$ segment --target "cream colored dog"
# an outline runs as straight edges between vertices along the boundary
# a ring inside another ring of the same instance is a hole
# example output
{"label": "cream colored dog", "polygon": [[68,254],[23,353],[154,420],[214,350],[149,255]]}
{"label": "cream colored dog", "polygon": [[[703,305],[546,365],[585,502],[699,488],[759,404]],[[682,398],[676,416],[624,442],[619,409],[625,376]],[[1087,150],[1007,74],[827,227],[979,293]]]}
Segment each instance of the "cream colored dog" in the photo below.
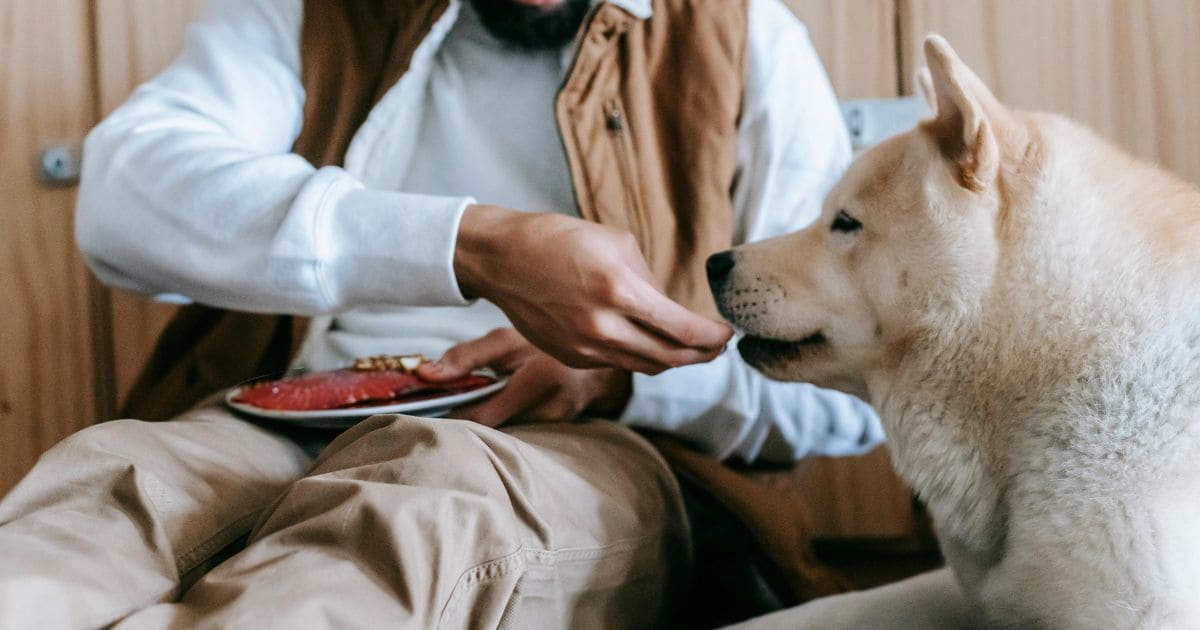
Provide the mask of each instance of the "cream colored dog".
{"label": "cream colored dog", "polygon": [[896,468],[929,506],[951,571],[946,570],[873,591],[838,596],[762,619],[760,625],[783,627],[921,628],[939,625],[1032,628],[1200,628],[1200,193],[1181,181],[1118,151],[1078,125],[1058,116],[1012,111],[1003,107],[939,36],[925,41],[933,119],[861,155],[827,199],[821,220],[802,232],[736,248],[709,260],[710,277],[721,312],[746,333],[738,348],[749,363],[776,379],[807,381],[860,395],[874,405],[885,423]]}

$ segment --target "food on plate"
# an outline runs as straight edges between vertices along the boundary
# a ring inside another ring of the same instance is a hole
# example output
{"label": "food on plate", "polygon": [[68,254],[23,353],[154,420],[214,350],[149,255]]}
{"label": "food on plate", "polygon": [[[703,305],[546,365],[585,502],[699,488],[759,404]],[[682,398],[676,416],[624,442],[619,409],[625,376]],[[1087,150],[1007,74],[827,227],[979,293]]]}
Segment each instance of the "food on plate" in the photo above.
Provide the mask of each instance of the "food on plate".
{"label": "food on plate", "polygon": [[413,373],[421,365],[430,361],[420,354],[413,355],[381,355],[358,358],[354,361],[353,369],[361,371],[375,371],[398,370],[408,373]]}
{"label": "food on plate", "polygon": [[495,378],[481,374],[472,374],[454,381],[434,383],[422,379],[414,370],[426,359],[417,355],[399,357],[373,357],[357,360],[353,367],[331,371],[319,372],[253,384],[244,387],[233,396],[232,402],[269,410],[292,411],[327,410],[407,402],[461,393],[485,387],[495,382]]}

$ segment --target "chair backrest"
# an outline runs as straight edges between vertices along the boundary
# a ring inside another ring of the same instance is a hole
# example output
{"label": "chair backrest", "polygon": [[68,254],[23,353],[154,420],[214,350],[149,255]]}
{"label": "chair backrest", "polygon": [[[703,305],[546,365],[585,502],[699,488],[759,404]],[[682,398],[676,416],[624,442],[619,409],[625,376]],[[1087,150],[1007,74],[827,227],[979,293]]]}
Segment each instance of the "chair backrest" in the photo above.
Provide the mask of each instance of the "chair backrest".
{"label": "chair backrest", "polygon": [[931,112],[924,99],[918,96],[879,99],[854,99],[841,101],[840,106],[855,152],[863,150],[893,135],[909,130],[921,120],[930,116]]}

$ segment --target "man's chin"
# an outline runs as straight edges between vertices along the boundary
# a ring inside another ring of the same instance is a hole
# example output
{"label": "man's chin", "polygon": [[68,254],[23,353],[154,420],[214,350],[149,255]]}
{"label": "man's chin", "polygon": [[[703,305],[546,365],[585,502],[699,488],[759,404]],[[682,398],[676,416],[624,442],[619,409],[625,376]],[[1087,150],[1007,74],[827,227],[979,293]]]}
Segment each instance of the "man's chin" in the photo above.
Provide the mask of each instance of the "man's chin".
{"label": "man's chin", "polygon": [[487,30],[498,39],[516,47],[528,50],[548,50],[559,49],[572,41],[586,16],[590,5],[589,0],[471,0],[472,5]]}

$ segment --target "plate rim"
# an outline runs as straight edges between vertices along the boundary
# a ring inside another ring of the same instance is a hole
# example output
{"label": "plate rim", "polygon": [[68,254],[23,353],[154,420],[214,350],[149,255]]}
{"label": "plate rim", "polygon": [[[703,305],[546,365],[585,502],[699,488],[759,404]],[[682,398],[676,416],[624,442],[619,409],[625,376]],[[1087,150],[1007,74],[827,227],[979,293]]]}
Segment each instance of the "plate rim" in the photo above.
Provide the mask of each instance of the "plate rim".
{"label": "plate rim", "polygon": [[496,381],[480,388],[436,398],[428,398],[414,401],[366,407],[352,407],[316,410],[271,410],[232,400],[250,384],[236,386],[228,389],[223,397],[225,404],[233,409],[253,416],[275,420],[337,420],[360,419],[374,415],[391,413],[417,415],[424,410],[448,409],[459,404],[478,399],[502,389],[507,384],[508,378],[499,376],[490,370],[477,370],[472,373],[493,378]]}

